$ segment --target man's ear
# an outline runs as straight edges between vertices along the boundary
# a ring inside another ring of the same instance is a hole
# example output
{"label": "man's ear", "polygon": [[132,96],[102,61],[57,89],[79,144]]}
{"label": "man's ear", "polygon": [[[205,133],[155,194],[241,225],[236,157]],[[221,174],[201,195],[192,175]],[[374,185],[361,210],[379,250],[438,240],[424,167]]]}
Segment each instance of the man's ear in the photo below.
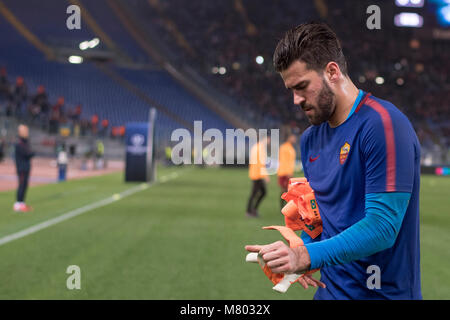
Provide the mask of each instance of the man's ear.
{"label": "man's ear", "polygon": [[339,65],[335,62],[331,61],[326,65],[324,73],[325,76],[328,81],[333,84],[333,83],[337,83],[337,82],[340,78],[342,74],[340,70]]}

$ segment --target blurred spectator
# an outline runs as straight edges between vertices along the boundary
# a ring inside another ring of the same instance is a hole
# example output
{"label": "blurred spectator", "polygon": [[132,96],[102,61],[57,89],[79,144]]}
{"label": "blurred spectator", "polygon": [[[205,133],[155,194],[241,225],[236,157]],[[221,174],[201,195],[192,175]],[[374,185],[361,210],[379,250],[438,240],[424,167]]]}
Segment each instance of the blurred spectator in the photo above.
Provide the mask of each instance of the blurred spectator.
{"label": "blurred spectator", "polygon": [[6,148],[6,142],[4,138],[0,138],[0,161],[1,163],[4,159],[5,152]]}
{"label": "blurred spectator", "polygon": [[108,131],[109,121],[108,119],[103,119],[101,122],[101,129],[100,134],[103,138],[104,137],[108,135]]}
{"label": "blurred spectator", "polygon": [[60,124],[65,122],[64,111],[64,97],[59,97],[55,105],[52,106],[50,115],[49,124],[49,132],[52,134],[57,134],[59,130]]}
{"label": "blurred spectator", "polygon": [[111,137],[114,138],[118,137],[119,133],[118,131],[118,127],[114,126],[111,129]]}
{"label": "blurred spectator", "polygon": [[80,134],[81,136],[85,136],[89,133],[90,129],[90,122],[86,119],[82,119],[80,122]]}
{"label": "blurred spectator", "polygon": [[119,135],[119,137],[123,138],[124,136],[125,138],[125,126],[121,125],[123,126],[120,126],[118,131]]}
{"label": "blurred spectator", "polygon": [[104,169],[105,167],[105,161],[104,157],[105,149],[103,142],[101,140],[97,140],[96,145],[95,152],[94,165],[94,169]]}
{"label": "blurred spectator", "polygon": [[78,104],[75,108],[72,114],[72,121],[75,123],[79,122],[81,118],[82,110],[82,108],[81,104]]}
{"label": "blurred spectator", "polygon": [[61,116],[65,114],[64,111],[64,105],[65,101],[64,97],[60,96],[57,100],[56,104],[52,107],[53,110],[57,110]]}
{"label": "blurred spectator", "polygon": [[95,135],[97,134],[98,128],[99,118],[97,114],[93,114],[91,118],[91,126],[92,134]]}
{"label": "blurred spectator", "polygon": [[38,86],[36,94],[31,98],[31,103],[29,107],[29,114],[33,123],[37,120],[41,121],[44,127],[47,127],[46,124],[49,118],[49,106],[48,97],[44,85]]}
{"label": "blurred spectator", "polygon": [[[27,96],[27,87],[23,77],[17,77],[15,84],[11,89],[7,75],[6,68],[2,67],[0,70],[0,115],[5,114],[9,117],[15,117],[19,119],[24,117],[27,119],[22,119],[30,124],[38,126],[52,134],[60,133],[66,135],[72,134],[77,137],[81,135],[84,136],[90,134],[92,126],[89,120],[82,118],[82,105],[79,104],[69,110],[65,110],[65,101],[64,97],[60,96],[54,105],[50,106],[48,95],[45,86],[41,85],[38,86],[35,94],[31,96]],[[29,104],[25,110],[21,110],[26,101],[29,101]],[[107,124],[105,133],[108,134],[109,121],[102,123]],[[3,109],[2,99],[8,99]],[[97,120],[98,125],[98,115],[93,118]]]}
{"label": "blurred spectator", "polygon": [[14,87],[9,94],[9,100],[7,108],[7,116],[14,116],[20,118],[23,116],[22,105],[26,102],[27,98],[27,87],[24,81],[23,77],[20,76],[16,78],[16,82]]}
{"label": "blurred spectator", "polygon": [[7,72],[5,67],[2,67],[0,70],[0,102],[9,98],[10,92],[10,85],[9,81],[7,77]]}

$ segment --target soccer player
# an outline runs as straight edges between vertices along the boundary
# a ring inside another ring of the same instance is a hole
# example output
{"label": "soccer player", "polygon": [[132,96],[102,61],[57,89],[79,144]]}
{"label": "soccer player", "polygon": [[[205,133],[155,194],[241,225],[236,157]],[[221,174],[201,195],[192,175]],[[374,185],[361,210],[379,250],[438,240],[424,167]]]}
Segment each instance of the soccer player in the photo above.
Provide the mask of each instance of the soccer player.
{"label": "soccer player", "polygon": [[29,134],[29,128],[25,125],[22,124],[18,126],[18,132],[19,140],[15,146],[15,160],[18,179],[19,185],[18,183],[17,196],[16,201],[13,208],[15,212],[25,212],[33,210],[30,206],[26,205],[24,201],[28,184],[31,167],[31,159],[34,155],[34,152],[31,151],[30,145],[28,140]]}
{"label": "soccer player", "polygon": [[252,188],[250,196],[248,202],[246,215],[253,218],[255,217],[259,217],[259,214],[257,210],[262,200],[265,196],[267,192],[266,189],[266,185],[270,180],[266,168],[267,146],[270,142],[270,137],[269,136],[265,137],[261,137],[259,142],[255,143],[252,147],[250,151],[249,164],[249,177],[252,182]]}
{"label": "soccer player", "polygon": [[296,152],[293,146],[296,142],[296,136],[293,134],[289,134],[287,140],[280,146],[279,153],[279,166],[277,172],[278,179],[278,183],[281,190],[280,203],[282,209],[286,203],[281,197],[284,192],[287,192],[288,188],[289,179],[293,177],[294,173],[295,166]]}
{"label": "soccer player", "polygon": [[307,23],[289,30],[278,44],[274,54],[274,66],[281,76],[286,87],[293,92],[294,103],[303,109],[312,126],[305,130],[301,138],[301,158],[306,176],[314,190],[323,223],[323,232],[314,241],[302,231],[305,245],[291,250],[281,241],[266,245],[245,246],[248,251],[259,252],[273,272],[299,272],[321,268],[321,280],[326,286],[309,276],[300,283],[306,288],[310,285],[319,286],[314,299],[421,299],[419,222],[420,145],[411,123],[394,105],[359,89],[353,84],[347,72],[347,63],[336,35],[327,25],[319,23]]}

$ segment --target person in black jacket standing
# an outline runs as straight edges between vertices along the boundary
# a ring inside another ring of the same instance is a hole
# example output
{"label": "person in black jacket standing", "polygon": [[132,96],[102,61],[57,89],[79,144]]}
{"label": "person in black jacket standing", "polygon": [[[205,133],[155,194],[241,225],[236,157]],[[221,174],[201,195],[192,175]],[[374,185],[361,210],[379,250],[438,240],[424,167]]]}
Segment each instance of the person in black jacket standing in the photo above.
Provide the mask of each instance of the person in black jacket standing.
{"label": "person in black jacket standing", "polygon": [[31,159],[34,155],[34,152],[32,152],[28,139],[29,135],[29,128],[25,125],[22,124],[18,126],[18,132],[19,140],[15,146],[15,159],[18,178],[19,183],[17,193],[17,199],[14,205],[14,211],[19,212],[27,212],[32,210],[31,206],[26,205],[24,201],[26,192],[28,185],[29,178],[31,166]]}

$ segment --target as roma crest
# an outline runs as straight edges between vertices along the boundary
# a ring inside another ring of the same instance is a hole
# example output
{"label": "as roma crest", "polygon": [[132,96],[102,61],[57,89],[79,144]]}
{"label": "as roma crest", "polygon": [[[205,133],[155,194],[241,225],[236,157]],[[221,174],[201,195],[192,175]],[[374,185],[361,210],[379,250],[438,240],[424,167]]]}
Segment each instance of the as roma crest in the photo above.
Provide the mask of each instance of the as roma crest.
{"label": "as roma crest", "polygon": [[350,146],[347,142],[341,147],[340,152],[340,156],[339,158],[341,166],[343,164],[344,164],[348,156],[350,150]]}

